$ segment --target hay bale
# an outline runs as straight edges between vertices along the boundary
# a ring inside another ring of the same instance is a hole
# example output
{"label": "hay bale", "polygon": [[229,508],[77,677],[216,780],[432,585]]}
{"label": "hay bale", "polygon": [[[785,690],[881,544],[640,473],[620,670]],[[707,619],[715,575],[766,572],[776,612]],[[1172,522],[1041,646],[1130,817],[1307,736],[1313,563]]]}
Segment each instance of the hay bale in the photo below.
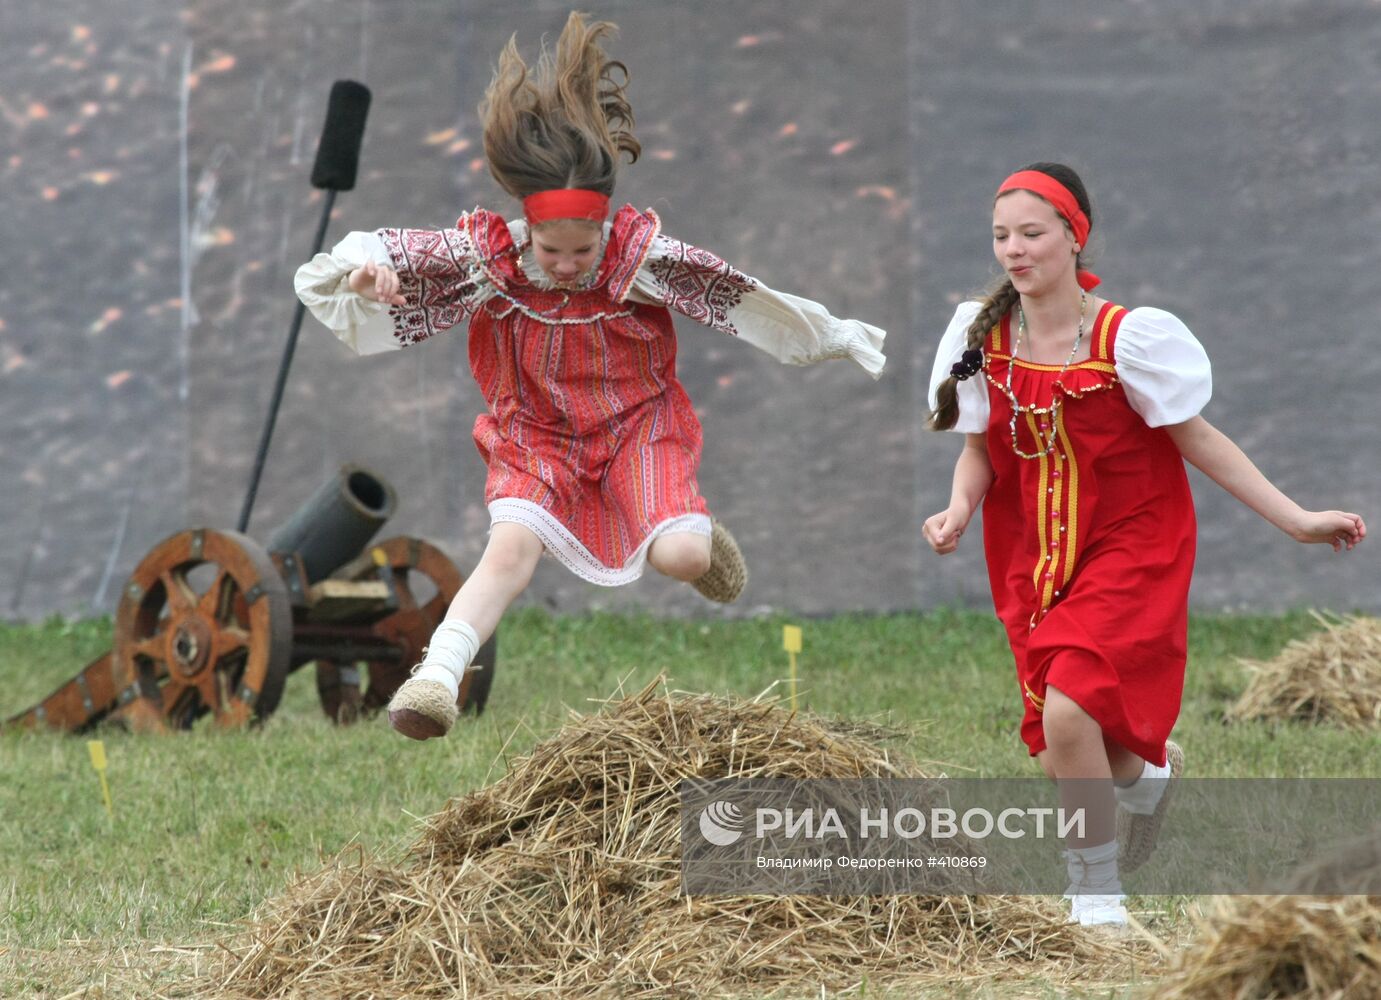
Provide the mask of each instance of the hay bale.
{"label": "hay bale", "polygon": [[205,995],[334,998],[370,996],[685,997],[885,984],[908,976],[985,979],[1015,972],[1063,979],[1116,960],[1125,976],[1130,947],[1067,925],[1062,903],[1043,897],[950,896],[806,897],[680,897],[679,782],[685,778],[762,777],[826,778],[925,777],[915,765],[880,747],[878,730],[805,718],[772,703],[670,695],[660,681],[591,715],[573,715],[562,730],[513,763],[503,779],[452,802],[427,823],[401,865],[375,861],[359,850],[343,855],[263,909],[246,938],[226,945],[231,958]]}
{"label": "hay bale", "polygon": [[1268,896],[1264,897],[1225,897],[1202,925],[1200,938],[1172,969],[1153,996],[1157,1000],[1233,1000],[1241,998],[1273,998],[1277,1000],[1376,1000],[1381,997],[1381,896]]}
{"label": "hay bale", "polygon": [[1314,617],[1323,625],[1323,631],[1307,638],[1290,641],[1279,655],[1268,662],[1238,660],[1251,674],[1247,689],[1225,715],[1228,721],[1265,720],[1297,720],[1363,730],[1381,727],[1381,619],[1357,616],[1326,616],[1315,612]]}
{"label": "hay bale", "polygon": [[1279,1000],[1376,1000],[1381,997],[1381,896],[1254,896],[1222,898],[1200,923],[1195,943],[1173,963],[1171,969],[1150,996],[1152,1000],[1241,1000],[1246,997]]}
{"label": "hay bale", "polygon": [[1244,998],[1271,998],[1275,1000],[1381,1000],[1381,895],[1317,895],[1346,888],[1381,893],[1381,827],[1292,874],[1286,888],[1299,895],[1221,897],[1205,917],[1198,919],[1193,944],[1175,960],[1150,1000],[1240,1000]]}

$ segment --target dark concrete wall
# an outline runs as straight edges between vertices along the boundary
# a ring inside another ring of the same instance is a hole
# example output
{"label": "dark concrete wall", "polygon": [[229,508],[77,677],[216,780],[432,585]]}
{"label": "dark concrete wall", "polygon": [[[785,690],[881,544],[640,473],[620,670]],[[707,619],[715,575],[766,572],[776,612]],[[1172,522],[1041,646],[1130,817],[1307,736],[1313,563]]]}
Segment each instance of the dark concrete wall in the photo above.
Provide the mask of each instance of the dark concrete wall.
{"label": "dark concrete wall", "polygon": [[[1006,171],[1035,159],[1065,159],[1083,172],[1096,200],[1099,266],[1110,299],[1176,311],[1203,340],[1216,364],[1216,393],[1206,415],[1240,442],[1276,482],[1306,505],[1375,512],[1381,481],[1374,427],[1381,415],[1373,275],[1381,252],[1380,7],[1366,0],[1129,3],[779,0],[695,3],[627,0],[591,8],[622,25],[615,53],[628,63],[645,158],[621,176],[619,199],[658,209],[668,233],[716,251],[752,275],[888,329],[889,372],[878,384],[845,364],[793,369],[693,324],[680,323],[682,375],[707,428],[701,488],[748,552],[754,579],[737,612],[772,606],[802,613],[988,603],[977,536],[953,559],[935,559],[918,536],[921,520],[945,504],[957,439],[920,430],[932,351],[956,301],[996,274],[987,234],[990,193]],[[475,108],[498,48],[515,31],[527,50],[559,30],[567,8],[556,3],[164,0],[97,5],[58,0],[7,14],[0,65],[0,214],[10,251],[0,295],[1,616],[111,608],[122,578],[161,537],[190,526],[234,527],[292,313],[291,273],[308,254],[321,202],[307,181],[331,81],[358,78],[374,91],[357,190],[340,195],[328,242],[357,227],[445,225],[474,204],[513,211],[482,166]],[[460,332],[395,355],[356,360],[310,319],[302,335],[250,532],[262,540],[342,461],[362,462],[394,482],[402,504],[386,531],[438,540],[468,569],[484,545],[483,469],[468,436],[478,402]],[[1193,599],[1200,608],[1380,607],[1376,541],[1344,558],[1291,542],[1195,473],[1202,537]],[[564,609],[631,605],[693,615],[711,610],[687,588],[655,577],[616,592],[590,587],[548,562],[525,599]]]}

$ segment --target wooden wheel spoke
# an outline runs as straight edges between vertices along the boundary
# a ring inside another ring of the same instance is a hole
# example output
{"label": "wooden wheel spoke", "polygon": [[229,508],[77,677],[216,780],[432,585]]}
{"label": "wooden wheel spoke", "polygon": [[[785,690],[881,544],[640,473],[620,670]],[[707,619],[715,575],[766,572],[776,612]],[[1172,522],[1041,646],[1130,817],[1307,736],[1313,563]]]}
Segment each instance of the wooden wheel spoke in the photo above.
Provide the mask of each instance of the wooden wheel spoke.
{"label": "wooden wheel spoke", "polygon": [[162,633],[155,634],[139,640],[133,643],[131,648],[134,656],[148,659],[157,662],[163,662],[166,658],[166,640]]}
{"label": "wooden wheel spoke", "polygon": [[[372,630],[375,636],[397,648],[398,657],[368,663],[368,686],[362,697],[362,708],[375,711],[385,705],[394,692],[407,678],[408,668],[418,660],[435,629],[444,619],[448,607],[464,583],[464,577],[446,554],[431,544],[417,538],[395,537],[379,543],[353,565],[353,578],[366,579],[375,569],[370,564],[380,551],[393,573],[397,606],[390,613],[373,623]],[[489,689],[482,687],[474,699],[476,710],[481,709]],[[492,646],[488,646],[490,660],[492,664]],[[323,705],[330,711],[323,694]]]}
{"label": "wooden wheel spoke", "polygon": [[185,575],[172,567],[161,572],[158,579],[164,584],[165,597],[170,613],[181,616],[193,613],[197,603],[197,596],[187,581]]}
{"label": "wooden wheel spoke", "polygon": [[220,628],[216,632],[210,657],[210,661],[213,666],[217,666],[226,660],[240,654],[247,654],[250,642],[250,634],[242,628],[237,626]]}
{"label": "wooden wheel spoke", "polygon": [[253,714],[251,707],[242,701],[232,698],[230,701],[220,707],[215,716],[215,725],[222,729],[240,729],[250,722]]}
{"label": "wooden wheel spoke", "polygon": [[175,728],[181,728],[192,721],[191,717],[195,711],[195,706],[189,703],[194,696],[200,697],[199,685],[196,678],[183,680],[171,675],[161,687],[162,711],[165,718],[169,719]]}
{"label": "wooden wheel spoke", "polygon": [[196,678],[181,677],[171,674],[162,679],[160,686],[160,692],[165,706],[173,705],[182,699],[188,691],[196,688],[198,683]]}
{"label": "wooden wheel spoke", "polygon": [[137,711],[158,713],[172,730],[189,728],[211,713],[219,725],[238,726],[267,716],[276,707],[291,666],[293,634],[292,607],[286,585],[271,557],[254,540],[237,532],[195,529],[169,536],[150,551],[132,575],[116,614],[112,676],[118,676],[122,694],[137,682],[142,696],[129,704]]}
{"label": "wooden wheel spoke", "polygon": [[222,696],[225,683],[220,672],[214,669],[208,668],[203,670],[192,679],[200,697],[203,707],[212,710],[217,710],[224,700]]}
{"label": "wooden wheel spoke", "polygon": [[224,623],[230,620],[234,595],[235,581],[226,568],[221,566],[213,582],[197,601],[197,612],[206,619],[218,623]]}
{"label": "wooden wheel spoke", "polygon": [[383,620],[380,624],[386,627],[388,633],[394,636],[410,633],[426,629],[428,624],[426,617],[419,610],[415,609],[401,609]]}
{"label": "wooden wheel spoke", "polygon": [[417,611],[419,606],[404,574],[400,572],[395,578],[395,587],[398,603],[399,613],[407,611]]}

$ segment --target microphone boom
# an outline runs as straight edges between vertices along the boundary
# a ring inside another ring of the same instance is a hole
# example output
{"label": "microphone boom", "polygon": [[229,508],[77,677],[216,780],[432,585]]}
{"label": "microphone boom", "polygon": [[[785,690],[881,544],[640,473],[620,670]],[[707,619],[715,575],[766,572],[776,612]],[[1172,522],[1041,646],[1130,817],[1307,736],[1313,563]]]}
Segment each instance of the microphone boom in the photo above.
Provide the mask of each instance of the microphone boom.
{"label": "microphone boom", "polygon": [[327,112],[311,176],[311,184],[317,188],[338,191],[353,190],[356,178],[359,155],[371,94],[367,86],[351,80],[338,80],[333,85],[329,96]]}

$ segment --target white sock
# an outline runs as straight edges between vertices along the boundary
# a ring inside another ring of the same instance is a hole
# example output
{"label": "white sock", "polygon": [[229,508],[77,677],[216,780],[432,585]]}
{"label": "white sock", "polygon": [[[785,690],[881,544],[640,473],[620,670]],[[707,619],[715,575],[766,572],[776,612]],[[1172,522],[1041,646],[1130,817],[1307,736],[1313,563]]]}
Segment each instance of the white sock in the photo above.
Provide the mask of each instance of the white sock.
{"label": "white sock", "polygon": [[442,621],[435,631],[431,639],[422,663],[412,676],[420,679],[436,681],[444,685],[454,698],[459,696],[459,680],[473,660],[481,644],[478,634],[468,623],[457,619]]}
{"label": "white sock", "polygon": [[1105,844],[1082,848],[1070,848],[1065,851],[1068,873],[1071,881],[1070,892],[1076,895],[1105,894],[1117,895],[1122,893],[1117,863],[1118,846],[1115,840]]}
{"label": "white sock", "polygon": [[1115,787],[1115,795],[1119,806],[1134,814],[1148,815],[1153,813],[1166,789],[1171,772],[1169,764],[1157,766],[1145,761],[1142,773],[1131,785],[1124,787]]}

